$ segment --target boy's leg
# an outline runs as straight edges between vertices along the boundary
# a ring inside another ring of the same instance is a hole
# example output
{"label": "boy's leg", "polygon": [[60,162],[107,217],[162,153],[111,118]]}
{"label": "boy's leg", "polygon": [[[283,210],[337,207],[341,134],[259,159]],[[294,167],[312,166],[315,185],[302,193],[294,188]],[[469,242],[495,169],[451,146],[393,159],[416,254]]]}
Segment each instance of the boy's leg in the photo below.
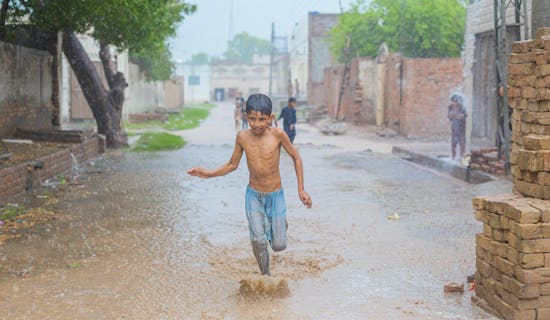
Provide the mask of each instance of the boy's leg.
{"label": "boy's leg", "polygon": [[249,227],[252,249],[260,269],[262,275],[269,275],[269,262],[268,241],[266,237],[266,216],[264,210],[264,206],[258,198],[256,193],[247,187],[245,204],[247,217],[249,223]]}
{"label": "boy's leg", "polygon": [[281,190],[273,194],[270,202],[266,204],[266,210],[267,214],[269,231],[268,237],[271,246],[274,251],[281,251],[286,249],[286,233],[287,229],[286,216],[286,205],[284,196],[284,192],[281,188]]}
{"label": "boy's leg", "polygon": [[270,275],[269,268],[269,260],[268,243],[265,232],[265,216],[262,212],[256,211],[257,212],[252,212],[247,215],[249,220],[249,226],[251,234],[251,242],[254,255],[256,259],[262,275]]}

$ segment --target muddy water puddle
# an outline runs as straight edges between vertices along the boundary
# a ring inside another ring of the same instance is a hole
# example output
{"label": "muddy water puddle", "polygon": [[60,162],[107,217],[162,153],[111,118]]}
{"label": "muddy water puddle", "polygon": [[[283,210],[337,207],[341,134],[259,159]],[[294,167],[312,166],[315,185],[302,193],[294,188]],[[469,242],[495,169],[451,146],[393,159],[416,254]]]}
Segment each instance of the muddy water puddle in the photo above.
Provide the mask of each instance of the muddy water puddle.
{"label": "muddy water puddle", "polygon": [[[351,152],[330,146],[298,144],[306,166],[306,186],[313,199],[313,210],[304,209],[298,199],[291,159],[283,153],[281,165],[288,208],[288,250],[272,254],[272,274],[285,280],[289,294],[276,297],[240,293],[241,280],[260,275],[250,245],[244,208],[244,193],[247,175],[244,165],[224,178],[201,180],[187,176],[184,169],[199,164],[210,167],[226,162],[233,148],[222,140],[218,145],[190,144],[183,150],[150,155],[122,154],[109,158],[95,174],[89,174],[85,188],[66,194],[57,207],[56,220],[49,230],[0,245],[0,319],[479,319],[493,319],[470,304],[470,292],[460,295],[444,295],[442,286],[447,282],[463,282],[474,270],[474,236],[480,227],[473,219],[470,200],[474,195],[507,192],[507,187],[494,182],[474,186],[424,171],[392,156],[368,152]],[[17,276],[17,270],[30,270],[28,278]],[[389,220],[387,216],[399,212],[399,220]],[[204,141],[204,131],[198,131]]]}

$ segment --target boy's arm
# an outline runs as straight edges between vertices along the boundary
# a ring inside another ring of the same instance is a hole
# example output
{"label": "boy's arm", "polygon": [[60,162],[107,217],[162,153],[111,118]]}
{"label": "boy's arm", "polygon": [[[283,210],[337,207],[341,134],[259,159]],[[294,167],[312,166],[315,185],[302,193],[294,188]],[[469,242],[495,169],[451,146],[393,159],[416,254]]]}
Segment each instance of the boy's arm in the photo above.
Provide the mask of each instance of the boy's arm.
{"label": "boy's arm", "polygon": [[304,189],[303,166],[302,160],[300,155],[296,148],[292,144],[288,136],[285,132],[280,129],[277,129],[276,133],[280,140],[283,148],[289,155],[292,159],[294,163],[295,170],[297,178],[298,192],[300,199],[307,208],[311,208],[312,204],[312,201],[309,195]]}
{"label": "boy's arm", "polygon": [[243,153],[243,148],[240,141],[242,133],[241,131],[237,136],[233,153],[229,161],[217,168],[212,170],[208,170],[204,168],[200,167],[191,168],[186,172],[190,175],[199,177],[204,178],[208,178],[226,175],[227,174],[237,169]]}

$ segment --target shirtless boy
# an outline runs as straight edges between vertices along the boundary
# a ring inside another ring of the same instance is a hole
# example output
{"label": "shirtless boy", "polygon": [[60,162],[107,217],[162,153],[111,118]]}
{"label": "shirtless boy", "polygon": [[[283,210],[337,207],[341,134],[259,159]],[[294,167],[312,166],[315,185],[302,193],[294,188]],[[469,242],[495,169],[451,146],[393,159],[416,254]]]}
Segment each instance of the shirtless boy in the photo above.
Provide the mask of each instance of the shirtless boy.
{"label": "shirtless boy", "polygon": [[222,176],[236,170],[242,157],[243,151],[245,152],[249,174],[249,183],[246,190],[245,205],[253,251],[262,275],[270,275],[268,243],[274,251],[283,251],[286,247],[286,207],[279,169],[280,150],[282,146],[293,160],[298,184],[298,194],[300,199],[307,208],[311,208],[312,202],[310,197],[304,189],[303,166],[301,158],[298,152],[291,143],[287,135],[283,130],[269,126],[273,119],[271,99],[262,94],[254,94],[249,97],[246,103],[246,113],[250,129],[238,132],[233,153],[229,161],[216,169],[208,170],[201,167],[197,167],[187,170],[188,174],[203,178]]}

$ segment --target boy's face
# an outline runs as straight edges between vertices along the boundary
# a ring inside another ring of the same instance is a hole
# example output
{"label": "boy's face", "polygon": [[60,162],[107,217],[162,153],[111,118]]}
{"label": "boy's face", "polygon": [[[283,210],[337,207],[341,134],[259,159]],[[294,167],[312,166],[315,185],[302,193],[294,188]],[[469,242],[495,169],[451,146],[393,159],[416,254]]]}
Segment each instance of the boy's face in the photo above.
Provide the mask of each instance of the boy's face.
{"label": "boy's face", "polygon": [[297,104],[297,102],[295,101],[291,102],[289,104],[290,107],[295,108]]}
{"label": "boy's face", "polygon": [[261,135],[265,133],[269,125],[271,124],[273,115],[267,115],[257,111],[252,111],[248,113],[247,114],[247,118],[248,122],[253,134],[257,135]]}

